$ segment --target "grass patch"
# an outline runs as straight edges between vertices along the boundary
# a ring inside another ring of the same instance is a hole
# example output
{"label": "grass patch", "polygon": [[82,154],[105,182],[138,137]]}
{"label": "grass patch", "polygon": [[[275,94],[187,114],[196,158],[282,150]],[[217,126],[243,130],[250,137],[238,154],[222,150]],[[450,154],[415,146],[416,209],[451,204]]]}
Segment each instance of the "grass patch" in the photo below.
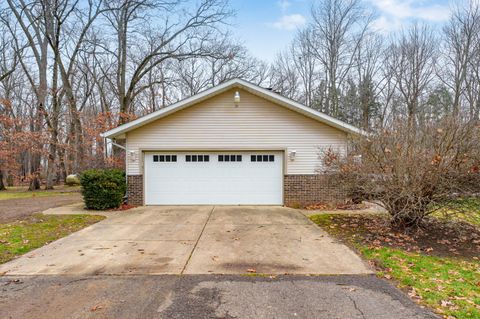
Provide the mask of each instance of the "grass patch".
{"label": "grass patch", "polygon": [[446,203],[445,207],[441,208],[433,214],[435,217],[448,220],[451,219],[460,221],[464,221],[476,226],[480,226],[480,198],[460,198]]}
{"label": "grass patch", "polygon": [[[416,236],[410,234],[390,232],[385,222],[385,216],[353,216],[320,214],[311,216],[311,220],[324,228],[327,232],[340,239],[358,251],[377,268],[379,276],[395,281],[399,287],[407,291],[410,297],[422,304],[429,307],[446,318],[471,319],[480,317],[480,262],[476,256],[459,256],[455,254],[462,251],[460,246],[447,256],[443,255],[449,250],[442,251],[440,256],[431,254],[439,249],[440,245],[432,247],[432,240],[422,243],[432,236],[428,233]],[[437,233],[444,228],[432,229],[432,232]],[[456,240],[450,236],[449,240]],[[436,240],[441,240],[439,236]],[[424,251],[422,247],[427,247]]]}
{"label": "grass patch", "polygon": [[387,278],[396,280],[399,287],[408,290],[408,294],[418,302],[431,308],[436,312],[447,318],[469,319],[480,318],[480,266],[480,262],[470,261],[459,258],[452,258],[431,256],[385,247],[373,249],[362,245],[359,249],[365,258],[372,261],[381,269],[378,274]]}
{"label": "grass patch", "polygon": [[24,187],[15,187],[9,188],[4,191],[0,191],[0,200],[13,199],[40,197],[58,196],[67,195],[71,195],[76,193],[80,190],[80,186],[74,186],[72,187],[64,187],[58,188],[54,190],[48,190],[28,191],[28,188]]}
{"label": "grass patch", "polygon": [[50,215],[36,214],[25,220],[4,224],[0,224],[0,263],[4,263],[14,258],[79,230],[97,222],[105,218],[104,216],[88,215]]}

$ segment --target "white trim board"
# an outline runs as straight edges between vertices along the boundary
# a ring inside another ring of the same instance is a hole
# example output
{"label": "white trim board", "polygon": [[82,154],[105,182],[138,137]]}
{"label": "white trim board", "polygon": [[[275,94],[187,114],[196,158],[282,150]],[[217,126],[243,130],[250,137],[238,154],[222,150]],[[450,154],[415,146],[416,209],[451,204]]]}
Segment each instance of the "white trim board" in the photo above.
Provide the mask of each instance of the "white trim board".
{"label": "white trim board", "polygon": [[281,95],[241,79],[233,79],[228,81],[173,104],[132,121],[105,132],[100,135],[105,138],[114,138],[123,136],[127,132],[135,129],[193,105],[233,88],[238,88],[243,89],[253,94],[271,101],[282,106],[345,132],[356,135],[362,135],[366,133],[358,128],[323,113],[317,111],[300,103],[296,102]]}

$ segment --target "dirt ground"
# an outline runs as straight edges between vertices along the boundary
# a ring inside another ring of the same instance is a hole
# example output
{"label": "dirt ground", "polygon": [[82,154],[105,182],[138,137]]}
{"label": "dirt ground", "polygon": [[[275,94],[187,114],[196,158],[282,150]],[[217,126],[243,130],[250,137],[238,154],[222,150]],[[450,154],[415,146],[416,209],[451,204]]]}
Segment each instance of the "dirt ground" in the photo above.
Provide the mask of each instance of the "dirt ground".
{"label": "dirt ground", "polygon": [[25,218],[35,213],[41,212],[47,209],[79,202],[81,202],[82,198],[80,193],[76,192],[68,195],[38,197],[27,198],[9,199],[0,201],[0,223],[9,222]]}

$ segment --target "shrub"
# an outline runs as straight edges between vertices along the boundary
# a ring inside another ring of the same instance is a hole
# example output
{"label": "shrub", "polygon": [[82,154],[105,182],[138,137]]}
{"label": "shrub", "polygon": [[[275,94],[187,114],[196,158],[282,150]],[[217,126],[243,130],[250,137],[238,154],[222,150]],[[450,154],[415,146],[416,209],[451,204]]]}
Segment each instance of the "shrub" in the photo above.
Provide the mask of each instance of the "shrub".
{"label": "shrub", "polygon": [[353,141],[353,152],[345,157],[324,162],[333,167],[339,172],[341,180],[347,185],[347,189],[358,198],[375,201],[385,208],[391,216],[392,224],[401,227],[419,226],[424,218],[442,207],[454,197],[474,195],[480,191],[480,147],[478,142],[480,137],[480,129],[477,123],[463,121],[459,119],[445,119],[436,123],[428,123],[422,126],[400,121],[393,123],[392,128],[373,133],[366,137],[361,137]]}
{"label": "shrub", "polygon": [[114,169],[107,169],[103,170],[97,169],[85,170],[81,175],[80,181],[82,186],[82,193],[86,207],[90,209],[102,210],[106,209],[119,207],[122,203],[126,190],[126,185],[125,174],[122,170]]}
{"label": "shrub", "polygon": [[69,186],[75,186],[80,185],[80,180],[77,175],[73,174],[66,176],[65,184]]}

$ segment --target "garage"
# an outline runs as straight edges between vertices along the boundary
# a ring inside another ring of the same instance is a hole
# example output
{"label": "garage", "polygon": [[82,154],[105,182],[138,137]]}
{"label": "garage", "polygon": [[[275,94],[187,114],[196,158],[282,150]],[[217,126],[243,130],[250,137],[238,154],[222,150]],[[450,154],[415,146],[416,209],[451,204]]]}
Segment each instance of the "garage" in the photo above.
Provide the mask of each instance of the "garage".
{"label": "garage", "polygon": [[128,203],[132,205],[194,205],[198,204],[213,205],[272,205],[305,206],[328,202],[344,202],[346,194],[343,187],[328,177],[329,171],[322,159],[327,149],[339,154],[345,154],[350,135],[363,134],[359,129],[271,91],[240,79],[233,79],[206,90],[107,131],[101,135],[121,149],[125,145],[125,162]]}
{"label": "garage", "polygon": [[279,151],[237,152],[225,151],[217,152],[147,152],[144,156],[145,178],[145,205],[198,205],[207,204],[230,205],[252,204],[265,205],[283,205],[283,152]]}

